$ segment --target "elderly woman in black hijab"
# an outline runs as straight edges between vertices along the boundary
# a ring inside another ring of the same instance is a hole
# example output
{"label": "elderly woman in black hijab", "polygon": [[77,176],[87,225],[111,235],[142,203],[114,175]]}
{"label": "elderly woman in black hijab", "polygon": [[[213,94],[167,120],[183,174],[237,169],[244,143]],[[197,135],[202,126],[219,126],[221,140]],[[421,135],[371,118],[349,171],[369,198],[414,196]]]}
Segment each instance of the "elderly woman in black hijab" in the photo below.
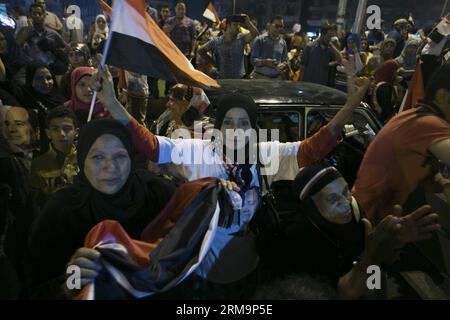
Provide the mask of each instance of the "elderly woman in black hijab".
{"label": "elderly woman in black hijab", "polygon": [[[103,81],[97,98],[108,108],[112,116],[126,125],[132,136],[134,145],[139,152],[158,164],[173,164],[175,171],[187,181],[191,181],[207,177],[214,177],[234,182],[238,187],[241,198],[242,208],[235,211],[231,226],[227,228],[218,228],[211,248],[202,264],[197,271],[197,275],[211,285],[208,295],[202,298],[244,298],[249,296],[259,261],[259,257],[256,247],[255,235],[248,226],[262,204],[262,197],[267,194],[272,182],[280,180],[293,180],[300,167],[310,164],[326,156],[338,143],[343,126],[349,119],[364,95],[369,83],[368,79],[361,79],[346,104],[328,124],[312,137],[300,142],[284,143],[277,141],[261,141],[263,137],[258,135],[257,116],[257,106],[251,97],[237,93],[224,95],[217,106],[214,138],[192,139],[171,139],[167,137],[153,135],[149,130],[139,125],[136,119],[132,118],[115,97],[112,76],[107,70],[101,69],[99,75]],[[183,132],[191,137],[188,129]]]}
{"label": "elderly woman in black hijab", "polygon": [[318,163],[301,169],[293,184],[294,197],[299,200],[298,212],[291,220],[286,223],[285,232],[285,239],[279,253],[280,264],[284,267],[286,272],[305,273],[314,274],[324,277],[337,291],[340,297],[344,298],[357,299],[364,295],[367,289],[368,267],[372,265],[380,266],[385,263],[392,263],[396,258],[396,250],[400,248],[406,243],[416,241],[430,236],[432,231],[438,228],[436,214],[429,214],[430,206],[425,206],[404,217],[387,216],[374,230],[368,220],[364,219],[364,213],[350,193],[347,183],[340,173],[332,166],[322,163]]}
{"label": "elderly woman in black hijab", "polygon": [[92,249],[82,248],[85,237],[92,227],[101,221],[108,219],[117,220],[132,238],[139,239],[142,231],[167,203],[175,189],[167,180],[134,167],[131,137],[127,129],[116,120],[103,119],[91,122],[84,127],[80,135],[77,150],[78,163],[80,172],[74,185],[64,188],[54,194],[35,223],[30,241],[27,264],[29,278],[28,282],[33,298],[64,298],[73,294],[65,285],[66,265],[75,265],[81,267],[81,286],[94,280],[101,268],[98,263],[99,253]]}

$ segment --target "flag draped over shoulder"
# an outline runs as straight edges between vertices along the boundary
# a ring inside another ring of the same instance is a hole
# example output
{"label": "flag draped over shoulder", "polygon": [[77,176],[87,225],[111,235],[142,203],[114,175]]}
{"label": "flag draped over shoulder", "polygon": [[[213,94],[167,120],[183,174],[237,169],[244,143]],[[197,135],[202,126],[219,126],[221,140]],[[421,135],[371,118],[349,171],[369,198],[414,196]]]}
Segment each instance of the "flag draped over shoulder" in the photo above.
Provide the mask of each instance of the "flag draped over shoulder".
{"label": "flag draped over shoulder", "polygon": [[196,270],[208,252],[214,239],[217,228],[222,222],[228,220],[225,216],[231,212],[223,194],[223,189],[216,178],[205,178],[181,185],[163,210],[143,231],[140,240],[131,239],[118,222],[111,220],[105,220],[96,225],[86,236],[84,246],[98,250],[101,254],[101,262],[105,268],[95,280],[93,284],[86,285],[76,298],[81,300],[142,298],[160,292],[164,292],[173,288]]}
{"label": "flag draped over shoulder", "polygon": [[[171,82],[181,83],[204,88],[220,87],[217,82],[203,73],[195,69],[189,61],[165,33],[161,29],[151,17],[146,13],[145,6],[145,0],[123,0],[121,1],[115,1],[112,10],[112,16],[110,40],[107,56],[106,63],[126,70],[146,75]],[[103,10],[107,12],[106,4],[101,2]]]}

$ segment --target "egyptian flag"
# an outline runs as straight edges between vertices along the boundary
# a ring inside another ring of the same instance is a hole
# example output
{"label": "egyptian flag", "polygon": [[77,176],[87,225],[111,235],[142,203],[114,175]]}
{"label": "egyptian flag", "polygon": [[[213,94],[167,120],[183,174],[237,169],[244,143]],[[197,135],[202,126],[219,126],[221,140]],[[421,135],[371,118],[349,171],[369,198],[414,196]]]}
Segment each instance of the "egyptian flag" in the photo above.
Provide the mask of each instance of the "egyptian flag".
{"label": "egyptian flag", "polygon": [[416,68],[412,79],[409,85],[409,87],[406,93],[401,106],[399,112],[413,108],[417,104],[419,100],[423,99],[425,96],[424,79],[423,81],[422,67],[420,59],[417,59]]}
{"label": "egyptian flag", "polygon": [[111,17],[112,13],[112,10],[110,6],[103,0],[99,0],[99,4],[100,4],[104,13],[110,17]]}
{"label": "egyptian flag", "polygon": [[215,26],[216,25],[220,23],[220,20],[216,10],[214,6],[210,1],[206,9],[203,14],[203,17],[208,20],[212,22]]}
{"label": "egyptian flag", "polygon": [[141,298],[172,289],[194,272],[201,263],[210,249],[218,226],[225,226],[229,222],[233,212],[224,195],[225,191],[216,178],[205,178],[181,185],[163,210],[143,231],[140,240],[131,239],[119,223],[112,220],[105,220],[96,225],[86,236],[84,246],[98,250],[101,254],[101,262],[104,268],[92,284],[86,285],[76,298],[80,300],[93,300],[106,299],[111,300],[135,298]]}
{"label": "egyptian flag", "polygon": [[204,88],[219,87],[217,82],[203,73],[195,69],[188,60],[164,32],[159,27],[156,23],[146,12],[146,7],[145,0],[124,0],[122,1],[114,1],[112,12],[112,22],[110,28],[111,32],[106,45],[107,55],[106,64],[112,65],[130,71],[175,83],[181,83]]}

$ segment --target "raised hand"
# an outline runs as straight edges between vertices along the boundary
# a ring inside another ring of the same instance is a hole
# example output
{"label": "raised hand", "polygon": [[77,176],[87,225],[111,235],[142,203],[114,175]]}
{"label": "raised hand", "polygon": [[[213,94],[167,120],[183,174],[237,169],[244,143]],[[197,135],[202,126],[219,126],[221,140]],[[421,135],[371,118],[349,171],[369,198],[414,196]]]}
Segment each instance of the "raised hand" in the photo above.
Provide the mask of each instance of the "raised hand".
{"label": "raised hand", "polygon": [[[399,218],[399,222],[400,226],[401,226],[397,232],[397,237],[401,244],[404,244],[424,240],[430,238],[434,232],[440,229],[440,225],[438,224],[439,214],[431,212],[431,207],[428,205],[426,205],[421,207],[413,212],[405,216]],[[402,211],[401,206],[397,205],[395,209],[395,215],[401,215]]]}

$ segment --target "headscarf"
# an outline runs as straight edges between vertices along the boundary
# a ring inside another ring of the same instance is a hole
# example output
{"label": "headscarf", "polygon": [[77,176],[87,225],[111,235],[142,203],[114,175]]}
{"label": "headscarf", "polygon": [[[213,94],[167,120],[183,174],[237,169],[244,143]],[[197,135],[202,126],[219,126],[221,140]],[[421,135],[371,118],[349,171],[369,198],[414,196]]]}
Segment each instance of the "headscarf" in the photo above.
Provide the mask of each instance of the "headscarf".
{"label": "headscarf", "polygon": [[408,55],[407,53],[407,49],[412,46],[416,46],[418,50],[420,43],[421,42],[417,39],[412,38],[407,41],[403,50],[401,54],[396,60],[400,66],[407,70],[411,70],[415,69],[416,64],[417,60],[417,50],[413,53]]}
{"label": "headscarf", "polygon": [[380,54],[384,60],[385,58],[384,54],[383,56],[384,48],[387,43],[392,43],[394,46],[394,50],[391,55],[392,58],[394,56],[394,52],[397,45],[397,43],[395,39],[391,38],[386,38],[382,43],[381,41],[380,50]]}
{"label": "headscarf", "polygon": [[[95,30],[94,35],[100,33],[102,33],[108,36],[109,30],[109,28],[107,22],[106,16],[102,14],[100,14],[96,16],[95,23]],[[105,29],[101,30],[98,26],[97,23],[99,18],[103,18],[105,22]]]}
{"label": "headscarf", "polygon": [[[111,195],[107,195],[98,191],[89,183],[82,169],[74,181],[74,185],[68,185],[53,194],[36,220],[32,236],[42,241],[32,249],[30,261],[30,279],[31,287],[46,283],[63,272],[67,263],[75,251],[82,246],[89,231],[96,225],[105,220],[113,220],[118,221],[132,239],[140,239],[142,231],[159,213],[168,202],[175,189],[173,185],[167,180],[154,175],[148,171],[137,169],[132,165],[127,181],[120,191]],[[77,148],[78,154],[78,164],[84,169],[86,157],[91,147],[99,137],[105,134],[112,134],[120,140],[128,152],[132,162],[134,158],[131,146],[131,137],[126,127],[116,120],[108,119],[90,121],[81,131]],[[53,298],[60,292],[47,287],[45,291],[46,296]],[[43,256],[48,260],[43,268],[41,262],[37,262]],[[44,245],[50,242],[56,246],[50,249]]]}
{"label": "headscarf", "polygon": [[[231,108],[241,108],[246,111],[250,120],[251,128],[257,131],[257,107],[253,99],[249,96],[238,93],[230,93],[224,95],[220,98],[216,112],[216,116],[215,129],[220,130],[221,127],[226,114]],[[252,165],[258,162],[258,159],[250,159],[249,146],[246,146],[245,155],[245,164],[238,164],[236,173],[243,181],[234,181],[241,187],[242,193],[249,189],[253,176],[251,170]],[[237,155],[237,151],[235,151],[234,160],[238,159]],[[223,151],[225,154],[225,144],[223,147]],[[259,151],[256,151],[257,157],[259,156]],[[233,176],[229,178],[233,181]],[[243,186],[239,184],[243,182]]]}
{"label": "headscarf", "polygon": [[299,201],[302,214],[306,215],[307,219],[327,238],[336,245],[338,250],[342,253],[344,257],[355,257],[361,252],[364,245],[364,226],[361,220],[361,211],[356,201],[352,196],[351,210],[352,208],[352,220],[346,224],[336,224],[329,221],[321,215],[313,200],[312,196],[316,194],[327,185],[337,179],[342,178],[342,176],[336,168],[324,163],[317,163],[312,165],[302,168],[296,177],[293,183],[293,187],[294,197]]}
{"label": "headscarf", "polygon": [[26,70],[25,96],[24,107],[31,107],[41,109],[40,103],[47,109],[52,109],[64,103],[65,99],[59,91],[56,86],[56,81],[54,80],[53,90],[49,93],[42,93],[35,90],[32,85],[34,77],[36,73],[39,69],[44,68],[48,69],[47,65],[37,62],[32,62],[27,65]]}
{"label": "headscarf", "polygon": [[238,93],[230,93],[224,95],[220,98],[216,112],[216,117],[215,128],[220,130],[225,116],[228,111],[233,108],[240,108],[244,109],[247,113],[249,117],[252,129],[257,129],[257,107],[253,99],[246,95]]}
{"label": "headscarf", "polygon": [[375,72],[374,76],[375,84],[377,84],[381,82],[385,82],[389,84],[393,84],[395,77],[396,71],[398,70],[399,66],[396,60],[392,59],[390,59],[381,64]]}
{"label": "headscarf", "polygon": [[[120,222],[133,218],[133,216],[149,216],[144,212],[151,210],[153,202],[158,200],[159,196],[155,196],[149,189],[151,180],[161,180],[146,170],[135,169],[133,148],[130,134],[126,127],[116,120],[110,119],[99,119],[90,122],[82,128],[77,146],[77,159],[80,170],[78,175],[75,179],[74,185],[68,188],[67,194],[73,200],[74,210],[81,210],[89,216],[99,216],[106,215]],[[131,169],[127,181],[121,190],[112,195],[106,195],[95,189],[89,182],[84,173],[84,167],[86,158],[90,149],[97,139],[105,134],[109,134],[114,136],[120,140],[130,156],[131,162]]]}
{"label": "headscarf", "polygon": [[[79,100],[76,94],[76,86],[80,79],[86,76],[92,76],[94,69],[91,67],[78,67],[72,71],[71,78],[71,90],[72,92],[71,99],[64,104],[66,107],[70,108],[74,111],[78,118],[80,125],[84,125],[87,121],[88,116],[90,108],[90,103],[85,103]],[[110,114],[101,102],[97,101],[94,106],[93,115],[93,119],[100,118],[106,118],[110,117]]]}

